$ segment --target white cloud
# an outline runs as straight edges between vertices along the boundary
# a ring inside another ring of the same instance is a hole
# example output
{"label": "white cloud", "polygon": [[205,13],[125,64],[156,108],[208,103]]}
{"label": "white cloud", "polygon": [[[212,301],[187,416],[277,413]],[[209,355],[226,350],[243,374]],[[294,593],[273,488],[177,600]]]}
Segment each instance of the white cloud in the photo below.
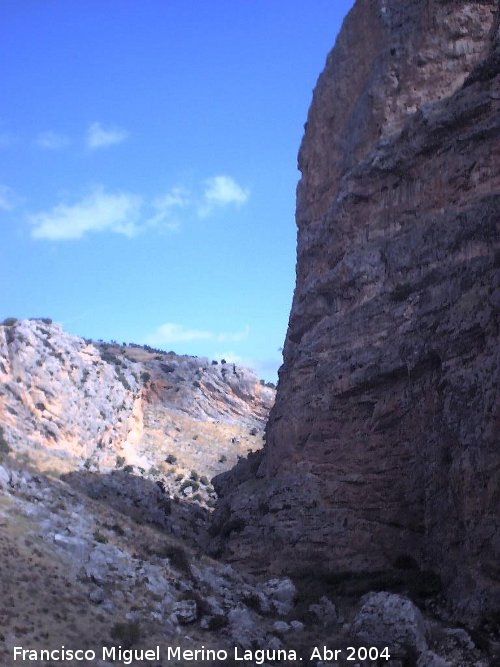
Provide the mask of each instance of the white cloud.
{"label": "white cloud", "polygon": [[100,187],[93,190],[90,194],[74,204],[60,203],[49,211],[35,214],[30,216],[29,220],[33,227],[32,238],[55,240],[78,239],[90,232],[111,232],[131,237],[138,233],[139,227],[137,223],[142,202],[140,197],[127,193],[107,193]]}
{"label": "white cloud", "polygon": [[62,149],[66,147],[71,143],[69,138],[64,135],[57,133],[53,131],[49,130],[39,134],[36,140],[36,143],[40,148],[48,150],[58,150]]}
{"label": "white cloud", "polygon": [[225,342],[229,341],[234,342],[243,340],[249,336],[250,329],[247,325],[242,331],[233,333],[227,332],[215,332],[207,330],[190,329],[178,324],[172,323],[165,323],[156,328],[154,332],[145,338],[146,343],[152,345],[167,345],[184,342],[198,341],[205,340],[203,341]]}
{"label": "white cloud", "polygon": [[168,344],[200,340],[210,340],[213,336],[212,332],[208,331],[192,329],[188,329],[180,325],[172,323],[166,323],[161,325],[151,334],[147,336],[145,340],[148,344],[157,345]]}
{"label": "white cloud", "polygon": [[[203,217],[212,213],[215,207],[222,207],[231,204],[242,205],[248,198],[248,191],[243,189],[232,178],[225,176],[216,176],[205,181],[205,190],[200,204],[200,198],[181,187],[175,187],[160,196],[149,199],[127,192],[109,193],[102,187],[94,188],[88,195],[73,203],[61,202],[49,210],[31,214],[28,219],[32,226],[31,236],[36,239],[64,240],[69,239],[78,239],[91,232],[111,232],[131,237],[149,229],[177,231],[185,220],[192,220],[197,214]],[[242,340],[249,332],[242,332],[235,334],[218,334],[211,332],[211,340],[230,341]],[[0,208],[11,207],[8,188],[0,189]],[[52,148],[56,148],[58,136],[47,138],[54,139]],[[49,148],[49,140],[45,148]]]}
{"label": "white cloud", "polygon": [[15,194],[13,190],[8,186],[0,184],[0,210],[7,211],[12,210],[15,206]]}
{"label": "white cloud", "polygon": [[86,142],[88,149],[93,150],[119,144],[125,141],[128,137],[128,132],[121,128],[113,127],[105,128],[98,122],[94,122],[89,127],[87,131]]}
{"label": "white cloud", "polygon": [[249,190],[241,187],[233,178],[223,175],[219,175],[205,180],[205,187],[202,202],[198,209],[199,217],[205,217],[211,213],[215,208],[222,207],[232,204],[237,205],[242,205],[249,199]]}
{"label": "white cloud", "polygon": [[176,210],[183,209],[190,205],[190,197],[188,192],[182,188],[177,187],[172,189],[166,194],[156,198],[150,203],[153,210],[152,216],[148,219],[146,224],[150,226],[163,228],[174,231],[180,227],[180,221],[176,215]]}

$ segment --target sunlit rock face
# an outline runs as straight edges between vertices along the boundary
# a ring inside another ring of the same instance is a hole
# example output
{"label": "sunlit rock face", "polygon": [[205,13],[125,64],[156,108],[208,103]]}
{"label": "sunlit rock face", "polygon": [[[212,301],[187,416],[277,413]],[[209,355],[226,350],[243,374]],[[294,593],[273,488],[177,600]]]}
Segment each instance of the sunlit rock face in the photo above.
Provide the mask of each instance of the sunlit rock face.
{"label": "sunlit rock face", "polygon": [[208,479],[235,464],[238,457],[262,447],[263,428],[275,395],[274,389],[258,379],[252,371],[235,364],[167,352],[132,344],[95,342],[71,335],[49,319],[19,320],[8,318],[0,326],[0,460],[7,450],[20,462],[53,474],[85,471],[91,477],[122,469],[158,483],[168,494],[211,507],[215,497]]}
{"label": "sunlit rock face", "polygon": [[359,0],[347,18],[316,87],[299,156],[297,278],[277,396],[268,424],[265,450],[216,480],[221,500],[214,524],[215,542],[228,559],[249,563],[255,568],[326,570],[331,573],[395,572],[412,566],[439,574],[458,612],[470,620],[500,605],[500,364],[499,341],[500,273],[500,52],[498,2]]}

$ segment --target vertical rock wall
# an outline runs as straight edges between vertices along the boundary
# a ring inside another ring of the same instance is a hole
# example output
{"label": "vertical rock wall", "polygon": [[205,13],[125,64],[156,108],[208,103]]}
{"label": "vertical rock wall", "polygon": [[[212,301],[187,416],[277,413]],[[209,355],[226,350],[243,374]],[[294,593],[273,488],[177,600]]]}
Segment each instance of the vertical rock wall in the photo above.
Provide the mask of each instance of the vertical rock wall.
{"label": "vertical rock wall", "polygon": [[499,10],[497,1],[358,0],[346,21],[316,87],[299,156],[297,279],[276,403],[270,417],[266,449],[217,481],[221,500],[213,529],[227,558],[278,569],[321,568],[334,573],[389,571],[408,563],[440,574],[461,615],[470,619],[500,605],[500,350],[500,129]]}

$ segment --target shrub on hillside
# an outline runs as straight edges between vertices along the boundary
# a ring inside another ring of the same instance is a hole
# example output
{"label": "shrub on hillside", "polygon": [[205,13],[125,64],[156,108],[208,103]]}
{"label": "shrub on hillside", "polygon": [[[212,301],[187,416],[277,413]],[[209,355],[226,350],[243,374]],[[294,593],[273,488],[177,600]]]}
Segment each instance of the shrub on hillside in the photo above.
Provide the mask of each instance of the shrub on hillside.
{"label": "shrub on hillside", "polygon": [[9,444],[5,438],[4,431],[2,426],[0,426],[0,458],[5,455],[9,454],[11,452],[11,448]]}
{"label": "shrub on hillside", "polygon": [[111,638],[117,641],[125,648],[129,648],[138,643],[141,638],[141,630],[138,622],[127,621],[125,622],[118,622],[111,628]]}

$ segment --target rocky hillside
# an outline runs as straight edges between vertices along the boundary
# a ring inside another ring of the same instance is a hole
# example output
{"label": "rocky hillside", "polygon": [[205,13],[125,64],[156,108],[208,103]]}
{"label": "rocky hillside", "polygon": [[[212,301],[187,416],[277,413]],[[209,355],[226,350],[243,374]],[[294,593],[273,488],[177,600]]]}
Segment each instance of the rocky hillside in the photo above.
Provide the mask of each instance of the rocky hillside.
{"label": "rocky hillside", "polygon": [[298,249],[296,285],[275,407],[271,412],[265,449],[215,481],[222,497],[215,525],[239,521],[242,530],[215,544],[229,560],[252,566],[311,572],[342,582],[364,579],[367,585],[394,585],[425,577],[448,595],[455,615],[471,626],[500,619],[500,393],[500,57],[499,8],[497,0],[443,2],[439,0],[358,0],[346,21],[317,84],[299,157],[301,176],[297,201]]}
{"label": "rocky hillside", "polygon": [[0,326],[0,420],[3,448],[10,448],[18,461],[31,464],[38,470],[56,474],[78,471],[101,473],[122,470],[161,483],[171,496],[187,497],[203,505],[213,505],[214,495],[209,479],[235,464],[238,457],[261,448],[264,424],[274,399],[275,390],[261,384],[253,373],[236,365],[162,352],[141,347],[91,342],[71,335],[49,320],[10,320]]}
{"label": "rocky hillside", "polygon": [[[95,659],[65,662],[70,666],[107,667],[117,664],[150,667],[193,664],[192,651],[203,649],[221,652],[218,659],[210,656],[202,661],[209,667],[310,664],[319,667],[339,649],[337,660],[326,663],[341,667],[353,665],[345,648],[378,645],[385,658],[380,661],[359,659],[361,667],[412,667],[419,655],[418,667],[494,667],[466,631],[423,615],[407,596],[388,592],[330,598],[331,588],[281,577],[255,577],[210,558],[204,553],[202,534],[197,536],[192,524],[199,507],[181,500],[166,512],[168,522],[161,527],[154,521],[156,505],[143,506],[143,514],[137,516],[135,500],[161,493],[156,485],[145,480],[134,498],[124,477],[142,479],[123,472],[120,486],[113,488],[113,504],[83,492],[68,483],[22,469],[7,456],[0,465],[0,665],[56,665],[43,659],[13,659],[14,646],[40,650],[79,649],[95,651]],[[183,511],[190,517],[189,528],[181,537],[172,530]],[[102,647],[125,651],[121,662],[102,655]],[[147,659],[143,652],[159,647],[160,658]],[[169,646],[181,653],[168,656]]]}

